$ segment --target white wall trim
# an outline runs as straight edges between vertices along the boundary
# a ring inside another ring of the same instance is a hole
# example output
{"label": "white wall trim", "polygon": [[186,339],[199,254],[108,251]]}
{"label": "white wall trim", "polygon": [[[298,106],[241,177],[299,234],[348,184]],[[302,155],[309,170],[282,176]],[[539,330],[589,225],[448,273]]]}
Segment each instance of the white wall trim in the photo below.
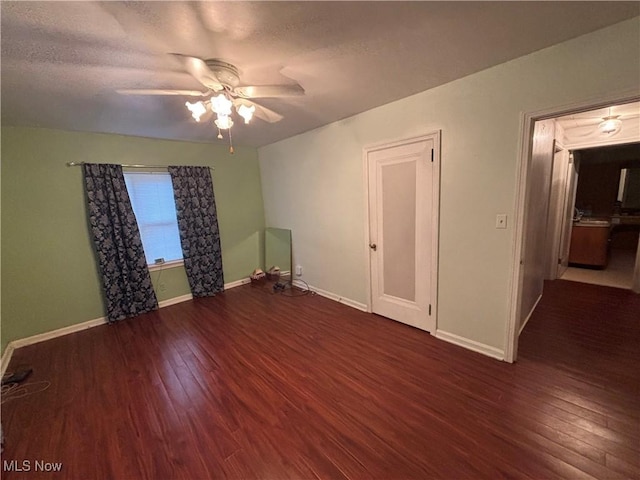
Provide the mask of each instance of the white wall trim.
{"label": "white wall trim", "polygon": [[[95,319],[68,326],[62,328],[12,341],[8,343],[2,356],[0,367],[1,371],[0,375],[4,375],[15,349],[41,342],[80,331],[107,323],[106,317],[100,317]],[[158,302],[159,309],[194,299],[192,293],[180,296]],[[224,285],[225,290],[237,287],[251,282],[248,277]]]}
{"label": "white wall trim", "polygon": [[224,284],[224,288],[225,290],[241,286],[250,283],[251,281],[250,277],[246,277],[236,281]]}
{"label": "white wall trim", "polygon": [[331,300],[344,304],[348,306],[364,312],[370,313],[366,304],[361,303],[328,291],[309,285],[304,282],[300,280],[293,280],[293,285],[302,289],[306,289],[308,287],[310,291],[314,292],[321,296],[325,297]]}
{"label": "white wall trim", "polygon": [[107,322],[106,317],[100,317],[95,319],[61,328],[51,331],[12,341],[8,344],[2,357],[1,374],[4,375],[15,349],[34,344],[87,329],[106,324]]}
{"label": "white wall trim", "polygon": [[[107,320],[105,316],[79,323],[71,325],[47,332],[42,333],[9,342],[2,356],[1,373],[3,376],[15,349],[34,344],[87,329],[106,324]],[[194,297],[190,294],[180,296],[168,299],[158,303],[159,308],[167,307],[179,303],[190,300]]]}
{"label": "white wall trim", "polygon": [[539,303],[542,298],[542,293],[535,302],[532,308],[525,319],[523,323],[520,327],[518,331],[518,337],[521,334],[528,322],[532,316]]}
{"label": "white wall trim", "polygon": [[[504,351],[494,347],[441,330],[436,330],[433,334],[436,338],[485,355],[498,360],[504,360]],[[316,293],[321,296],[367,313],[371,313],[366,304],[349,299],[336,294],[307,284],[299,280],[294,280],[293,285],[306,290],[308,285],[309,290]]]}
{"label": "white wall trim", "polygon": [[456,345],[499,360],[505,360],[504,351],[500,349],[451,333],[441,330],[436,330],[435,335],[436,338]]}
{"label": "white wall trim", "polygon": [[193,295],[191,294],[186,294],[186,295],[175,297],[165,300],[159,302],[159,308],[162,308],[193,299]]}
{"label": "white wall trim", "polygon": [[511,363],[517,359],[517,335],[516,331],[520,316],[522,299],[524,255],[524,230],[526,223],[526,198],[529,193],[526,188],[531,152],[531,139],[533,132],[533,122],[531,114],[522,114],[520,118],[519,152],[519,159],[516,170],[516,187],[515,210],[515,230],[512,260],[511,279],[509,287],[510,294],[509,301],[509,314],[505,331],[505,361]]}
{"label": "white wall trim", "polygon": [[371,237],[370,219],[369,190],[369,177],[368,154],[375,147],[373,146],[364,146],[362,150],[363,182],[363,193],[364,227],[364,246],[366,303],[366,311],[372,314],[372,294],[371,271],[371,254],[369,245]]}
{"label": "white wall trim", "polygon": [[47,332],[20,339],[9,342],[15,349],[41,342],[91,328],[105,324],[107,321],[106,317],[100,317],[95,319],[72,325],[71,325]]}
{"label": "white wall trim", "polygon": [[434,141],[434,153],[432,179],[432,215],[431,232],[432,236],[431,241],[431,272],[430,287],[431,313],[434,317],[434,326],[437,331],[438,319],[438,292],[439,284],[438,280],[439,276],[439,249],[440,227],[440,207],[441,185],[441,176],[440,172],[441,162],[441,130],[438,130],[432,134]]}
{"label": "white wall trim", "polygon": [[4,352],[2,356],[0,367],[0,377],[4,376],[5,373],[12,356],[14,350],[14,346],[10,342],[6,347]]}
{"label": "white wall trim", "polygon": [[510,294],[508,304],[509,315],[506,321],[504,359],[511,364],[517,359],[518,327],[521,310],[524,253],[524,230],[526,218],[525,204],[526,205],[528,173],[531,154],[531,138],[533,125],[535,121],[606,107],[615,104],[633,102],[639,99],[637,90],[629,89],[620,91],[610,91],[601,96],[569,104],[552,107],[538,111],[522,113],[520,122],[519,153],[516,167],[515,228],[512,269],[509,288]]}

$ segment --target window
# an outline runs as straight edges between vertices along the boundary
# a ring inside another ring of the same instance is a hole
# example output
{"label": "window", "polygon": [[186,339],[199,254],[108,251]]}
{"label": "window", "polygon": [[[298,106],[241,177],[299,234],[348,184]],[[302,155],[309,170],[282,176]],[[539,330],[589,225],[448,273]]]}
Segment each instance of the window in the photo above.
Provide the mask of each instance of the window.
{"label": "window", "polygon": [[181,260],[183,255],[180,242],[171,177],[167,172],[124,172],[125,181],[140,232],[148,264],[154,264],[156,259],[163,258],[165,262]]}

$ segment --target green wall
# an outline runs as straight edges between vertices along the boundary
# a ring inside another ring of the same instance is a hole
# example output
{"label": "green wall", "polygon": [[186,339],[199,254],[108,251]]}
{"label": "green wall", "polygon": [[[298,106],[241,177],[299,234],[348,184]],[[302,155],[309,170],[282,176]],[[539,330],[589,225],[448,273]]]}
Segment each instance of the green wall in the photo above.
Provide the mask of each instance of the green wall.
{"label": "green wall", "polygon": [[[225,283],[248,277],[253,270],[264,263],[263,243],[264,215],[257,151],[252,148],[237,147],[233,156],[224,145],[171,141],[103,134],[91,134],[32,128],[2,127],[1,246],[2,311],[1,342],[3,352],[8,342],[104,316],[101,286],[87,222],[81,167],[66,167],[66,161],[82,162],[166,165],[198,165],[215,167],[213,178],[221,238]],[[159,279],[165,288],[155,288],[160,301],[190,293],[184,269],[180,266],[150,273],[155,286]]]}

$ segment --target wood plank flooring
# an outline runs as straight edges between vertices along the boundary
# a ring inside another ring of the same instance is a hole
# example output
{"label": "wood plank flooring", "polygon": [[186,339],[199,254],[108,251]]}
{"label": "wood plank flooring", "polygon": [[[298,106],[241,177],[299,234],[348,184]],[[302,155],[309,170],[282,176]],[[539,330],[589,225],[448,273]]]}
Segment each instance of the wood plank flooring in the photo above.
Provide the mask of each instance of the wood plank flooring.
{"label": "wood plank flooring", "polygon": [[[422,331],[312,295],[290,299],[249,285],[209,298],[182,303],[114,325],[98,327],[16,350],[9,371],[27,363],[35,370],[29,381],[50,380],[50,389],[2,404],[2,421],[6,439],[2,462],[30,460],[31,472],[3,471],[3,478],[293,479],[562,478],[640,478],[640,296],[622,290],[557,280],[546,285],[543,299],[521,336],[519,361],[512,366],[443,342]],[[63,463],[61,473],[34,472],[35,460]]]}

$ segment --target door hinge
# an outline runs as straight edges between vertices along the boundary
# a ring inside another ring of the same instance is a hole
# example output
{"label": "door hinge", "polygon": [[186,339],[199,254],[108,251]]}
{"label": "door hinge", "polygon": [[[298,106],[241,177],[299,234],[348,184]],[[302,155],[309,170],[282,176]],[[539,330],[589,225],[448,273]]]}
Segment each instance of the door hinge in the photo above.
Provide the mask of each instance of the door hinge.
{"label": "door hinge", "polygon": [[428,313],[430,317],[431,314],[431,304],[429,304]]}
{"label": "door hinge", "polygon": [[434,162],[434,151],[432,148],[431,153],[431,162]]}
{"label": "door hinge", "polygon": [[558,258],[558,265],[561,265],[562,263],[562,258]]}

